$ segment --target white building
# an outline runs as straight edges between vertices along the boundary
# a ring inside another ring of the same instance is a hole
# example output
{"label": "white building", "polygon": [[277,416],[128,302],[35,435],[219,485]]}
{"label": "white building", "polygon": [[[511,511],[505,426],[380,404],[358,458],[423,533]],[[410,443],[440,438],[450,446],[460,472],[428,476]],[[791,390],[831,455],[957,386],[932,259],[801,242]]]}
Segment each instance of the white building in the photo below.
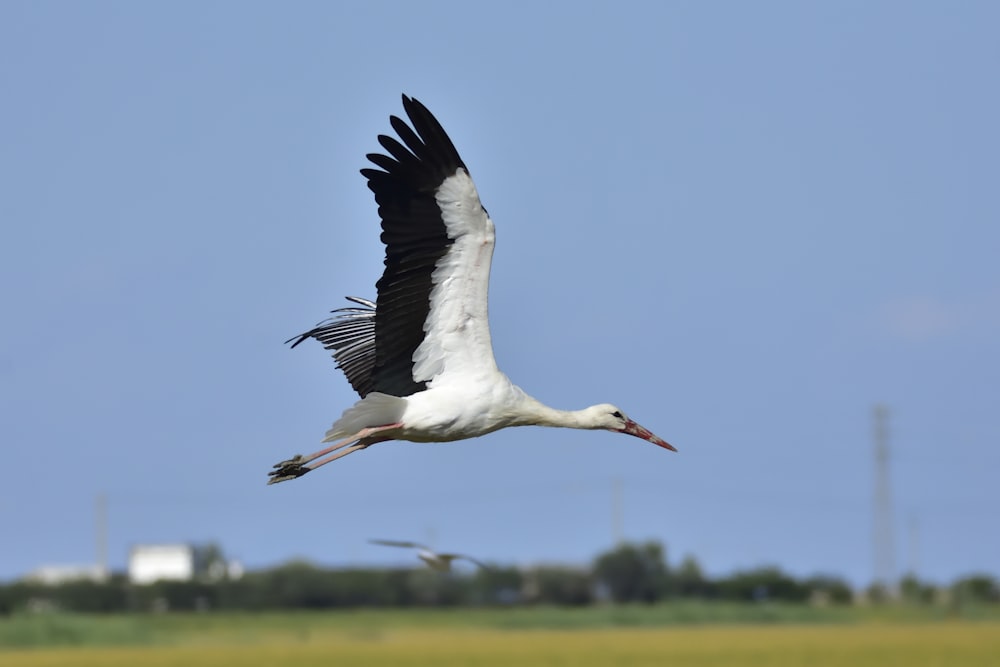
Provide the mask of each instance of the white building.
{"label": "white building", "polygon": [[136,584],[148,584],[160,580],[188,581],[195,577],[196,569],[196,548],[189,544],[162,544],[154,545],[134,545],[130,551],[128,561],[128,577],[130,582]]}
{"label": "white building", "polygon": [[24,580],[50,585],[57,585],[72,581],[88,580],[101,583],[107,579],[107,574],[102,566],[96,565],[45,565],[37,568],[24,576]]}
{"label": "white building", "polygon": [[213,545],[203,546],[175,543],[173,544],[153,544],[135,545],[130,549],[128,561],[128,580],[134,584],[149,584],[159,580],[188,581],[196,578],[205,581],[217,581],[223,579],[239,579],[243,573],[243,565],[237,560],[224,560],[218,548]]}

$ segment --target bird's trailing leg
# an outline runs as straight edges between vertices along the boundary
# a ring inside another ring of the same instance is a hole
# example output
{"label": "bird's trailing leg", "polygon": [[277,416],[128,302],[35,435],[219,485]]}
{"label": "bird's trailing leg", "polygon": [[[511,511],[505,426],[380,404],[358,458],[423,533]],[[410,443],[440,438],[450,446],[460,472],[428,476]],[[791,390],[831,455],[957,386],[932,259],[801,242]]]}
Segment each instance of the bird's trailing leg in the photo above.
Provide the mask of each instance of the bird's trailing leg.
{"label": "bird's trailing leg", "polygon": [[307,468],[309,471],[314,470],[326,464],[343,457],[353,452],[367,447],[374,444],[392,439],[385,436],[385,438],[367,438],[349,447],[331,455],[326,458],[311,464]]}
{"label": "bird's trailing leg", "polygon": [[[353,452],[377,443],[387,441],[393,438],[377,435],[384,432],[402,427],[401,422],[374,427],[368,427],[349,437],[333,444],[308,456],[299,455],[274,465],[269,475],[268,485],[300,477],[310,471]],[[312,462],[334,452],[339,452],[317,462]],[[342,451],[337,451],[347,447]]]}

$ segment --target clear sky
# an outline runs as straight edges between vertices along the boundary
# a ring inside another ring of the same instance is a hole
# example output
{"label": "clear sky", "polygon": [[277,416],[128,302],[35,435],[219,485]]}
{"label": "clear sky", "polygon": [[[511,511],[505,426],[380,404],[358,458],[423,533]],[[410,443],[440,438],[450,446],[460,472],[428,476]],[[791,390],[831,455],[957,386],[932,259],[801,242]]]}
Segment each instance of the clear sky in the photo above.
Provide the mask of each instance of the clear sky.
{"label": "clear sky", "polygon": [[[0,2],[0,304],[0,428],[4,473],[0,493],[0,580],[42,565],[94,561],[95,497],[107,494],[110,565],[121,569],[134,543],[213,540],[252,568],[302,556],[327,565],[409,563],[411,555],[367,544],[367,538],[417,539],[500,563],[588,562],[617,537],[662,540],[673,563],[691,552],[713,575],[772,562],[799,576],[827,571],[863,585],[872,579],[873,404],[889,406],[896,565],[936,581],[1000,567],[1000,255],[999,4],[990,2],[310,3],[123,3]],[[294,482],[266,487],[271,464],[316,449],[326,429],[357,397],[318,343],[289,350],[281,342],[313,325],[350,295],[372,296],[383,263],[376,208],[359,170],[406,92],[429,105],[455,141],[497,226],[490,313],[497,362],[526,391],[560,409],[611,401],[681,450],[677,454],[612,433],[523,428],[451,444],[382,443]]]}

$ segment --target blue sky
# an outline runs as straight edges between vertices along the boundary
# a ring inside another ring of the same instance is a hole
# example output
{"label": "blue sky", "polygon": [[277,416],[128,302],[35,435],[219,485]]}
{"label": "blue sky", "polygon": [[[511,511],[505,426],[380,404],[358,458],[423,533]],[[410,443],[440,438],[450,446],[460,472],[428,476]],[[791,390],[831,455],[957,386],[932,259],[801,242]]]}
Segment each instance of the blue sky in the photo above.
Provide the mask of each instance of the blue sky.
{"label": "blue sky", "polygon": [[[613,486],[620,479],[623,536],[663,541],[673,562],[690,552],[713,574],[772,562],[798,575],[829,571],[862,585],[872,579],[872,406],[889,405],[897,566],[938,582],[1000,564],[1000,533],[991,528],[1000,500],[1000,198],[997,4],[969,2],[562,3],[474,6],[464,3],[6,3],[0,4],[0,221],[0,296],[0,415],[5,473],[0,492],[1,580],[45,564],[93,561],[95,496],[108,497],[110,564],[120,569],[134,543],[213,540],[252,568],[303,557],[328,565],[410,563],[410,555],[367,544],[367,538],[417,539],[500,563],[588,562],[615,539]],[[490,311],[497,362],[525,390],[560,409],[611,401],[681,450],[677,454],[612,433],[524,428],[452,444],[383,443],[289,484],[265,486],[269,466],[293,453],[314,451],[328,426],[357,397],[318,344],[288,350],[281,342],[318,322],[347,295],[371,296],[382,265],[376,208],[358,170],[400,109],[402,91],[428,104],[457,145],[497,226]]]}

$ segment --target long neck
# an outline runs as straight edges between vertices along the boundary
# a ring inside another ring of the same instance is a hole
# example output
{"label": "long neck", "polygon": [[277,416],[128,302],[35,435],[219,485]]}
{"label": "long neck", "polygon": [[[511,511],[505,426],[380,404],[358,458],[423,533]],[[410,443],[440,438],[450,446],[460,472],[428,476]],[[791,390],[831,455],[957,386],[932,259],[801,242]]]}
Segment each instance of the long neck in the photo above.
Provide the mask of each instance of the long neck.
{"label": "long neck", "polygon": [[566,411],[554,409],[529,396],[525,395],[525,399],[522,404],[521,417],[518,421],[520,425],[535,425],[553,427],[561,427],[582,429],[593,428],[586,422],[587,410]]}

